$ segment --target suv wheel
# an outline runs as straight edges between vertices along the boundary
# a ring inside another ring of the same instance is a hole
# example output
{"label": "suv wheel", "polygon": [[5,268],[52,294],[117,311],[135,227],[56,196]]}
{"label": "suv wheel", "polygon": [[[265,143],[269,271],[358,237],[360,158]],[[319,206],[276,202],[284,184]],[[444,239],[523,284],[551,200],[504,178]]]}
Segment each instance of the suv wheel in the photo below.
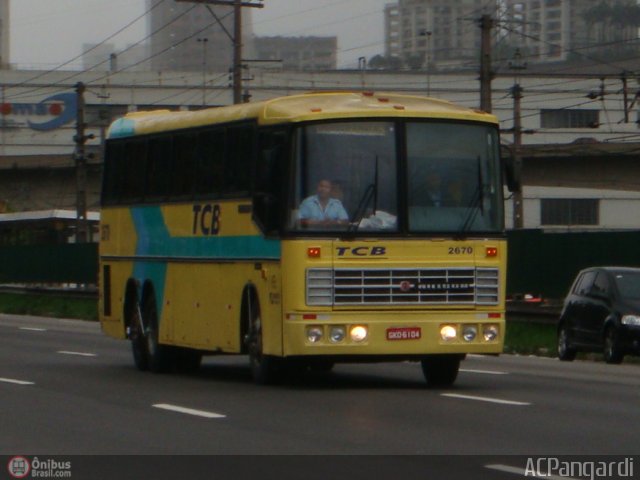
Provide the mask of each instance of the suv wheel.
{"label": "suv wheel", "polygon": [[607,364],[620,364],[624,358],[624,353],[621,347],[617,329],[613,326],[609,326],[605,331],[604,342],[604,358]]}
{"label": "suv wheel", "polygon": [[558,332],[558,336],[557,351],[559,359],[563,361],[573,361],[576,357],[577,352],[571,345],[569,341],[569,333],[567,325],[563,322],[559,328]]}

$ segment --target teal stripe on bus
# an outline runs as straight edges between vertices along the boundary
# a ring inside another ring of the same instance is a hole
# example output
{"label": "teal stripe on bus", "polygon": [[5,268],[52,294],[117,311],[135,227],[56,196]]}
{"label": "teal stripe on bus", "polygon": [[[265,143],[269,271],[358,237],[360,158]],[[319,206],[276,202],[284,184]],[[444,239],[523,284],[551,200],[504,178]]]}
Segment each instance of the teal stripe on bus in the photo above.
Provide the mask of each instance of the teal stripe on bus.
{"label": "teal stripe on bus", "polygon": [[157,315],[161,319],[166,279],[167,261],[149,261],[149,257],[159,257],[164,260],[187,258],[192,261],[217,259],[222,260],[236,260],[279,259],[281,255],[280,240],[269,240],[255,235],[223,237],[214,236],[204,237],[171,237],[159,206],[131,208],[131,213],[137,236],[135,255],[141,258],[134,261],[134,277],[142,282],[149,280],[153,283],[156,296]]}
{"label": "teal stripe on bus", "polygon": [[113,122],[109,130],[109,138],[118,138],[132,136],[135,134],[135,123],[133,120],[125,118],[121,118]]}
{"label": "teal stripe on bus", "polygon": [[230,260],[229,259],[267,259],[278,260],[281,255],[280,241],[266,239],[258,235],[234,236],[178,237],[172,237],[165,223],[160,207],[138,207],[131,209],[132,216],[137,235],[136,256],[147,257],[174,257]]}

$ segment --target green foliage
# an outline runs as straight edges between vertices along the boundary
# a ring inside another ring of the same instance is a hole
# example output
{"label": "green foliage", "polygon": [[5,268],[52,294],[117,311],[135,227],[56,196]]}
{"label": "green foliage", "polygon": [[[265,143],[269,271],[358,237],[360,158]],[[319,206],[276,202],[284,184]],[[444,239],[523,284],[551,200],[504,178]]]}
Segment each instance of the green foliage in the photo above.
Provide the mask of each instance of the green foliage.
{"label": "green foliage", "polygon": [[97,320],[98,316],[97,311],[97,300],[94,298],[78,298],[62,296],[30,294],[6,293],[0,293],[0,312],[8,314],[28,315],[90,320]]}
{"label": "green foliage", "polygon": [[504,351],[506,353],[513,353],[529,355],[556,356],[556,324],[541,324],[517,321],[511,321],[507,323],[507,328]]}

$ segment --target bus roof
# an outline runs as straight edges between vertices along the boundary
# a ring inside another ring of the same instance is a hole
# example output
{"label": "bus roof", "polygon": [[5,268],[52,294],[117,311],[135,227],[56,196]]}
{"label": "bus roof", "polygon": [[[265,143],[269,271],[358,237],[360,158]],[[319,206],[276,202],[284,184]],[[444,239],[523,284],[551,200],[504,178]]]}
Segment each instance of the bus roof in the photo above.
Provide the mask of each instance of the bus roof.
{"label": "bus roof", "polygon": [[113,122],[109,130],[108,138],[126,137],[238,121],[255,119],[259,125],[271,125],[321,120],[338,119],[411,117],[477,121],[497,124],[498,120],[494,115],[456,105],[448,101],[427,97],[389,93],[357,92],[329,92],[327,93],[311,93],[277,98],[260,102],[211,108],[195,111],[172,111],[164,110],[133,112]]}

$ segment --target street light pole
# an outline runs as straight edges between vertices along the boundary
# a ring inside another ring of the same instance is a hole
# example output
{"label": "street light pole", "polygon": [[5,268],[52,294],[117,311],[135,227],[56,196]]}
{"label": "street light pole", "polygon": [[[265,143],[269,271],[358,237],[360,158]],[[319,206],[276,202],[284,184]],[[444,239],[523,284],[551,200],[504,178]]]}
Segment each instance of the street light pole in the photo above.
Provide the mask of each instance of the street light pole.
{"label": "street light pole", "polygon": [[427,96],[431,96],[431,85],[430,87],[431,81],[431,41],[432,31],[423,30],[420,32],[420,36],[426,36],[426,60],[427,82]]}
{"label": "street light pole", "polygon": [[197,38],[197,42],[202,43],[203,48],[202,57],[202,106],[204,107],[206,104],[206,49],[208,41],[208,38],[205,37],[201,38]]}

